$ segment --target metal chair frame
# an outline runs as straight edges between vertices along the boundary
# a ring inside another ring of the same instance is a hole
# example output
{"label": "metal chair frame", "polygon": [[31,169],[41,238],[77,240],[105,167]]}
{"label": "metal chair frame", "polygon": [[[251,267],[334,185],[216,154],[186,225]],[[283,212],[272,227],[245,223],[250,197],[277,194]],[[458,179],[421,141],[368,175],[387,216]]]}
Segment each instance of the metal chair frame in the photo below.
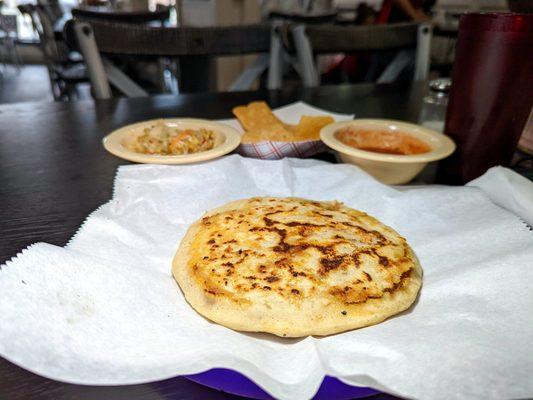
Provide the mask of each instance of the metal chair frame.
{"label": "metal chair frame", "polygon": [[58,0],[37,0],[37,5],[41,7],[43,11],[47,16],[53,25],[64,16],[64,12],[60,3]]}
{"label": "metal chair frame", "polygon": [[159,22],[162,27],[169,18],[170,16],[170,7],[164,6],[160,6],[154,11],[108,11],[104,12],[81,8],[73,8],[71,11],[73,18],[80,20],[94,20],[107,21],[119,23],[133,23],[144,24],[154,22]]}
{"label": "metal chair frame", "polygon": [[297,25],[290,28],[299,64],[303,85],[307,87],[314,87],[320,85],[320,79],[315,60],[315,54],[339,53],[343,52],[399,50],[398,54],[386,68],[378,79],[378,83],[385,83],[394,81],[405,67],[411,62],[411,57],[405,48],[416,48],[413,81],[426,81],[429,71],[432,28],[430,24],[421,24],[405,23],[401,24],[363,26],[305,25]]}
{"label": "metal chair frame", "polygon": [[5,61],[10,59],[12,64],[19,70],[23,62],[17,47],[18,35],[17,23],[15,15],[8,15],[0,14],[0,62],[3,62],[5,67]]}
{"label": "metal chair frame", "polygon": [[256,61],[232,86],[229,90],[243,90],[262,72],[268,67],[267,88],[272,89],[281,88],[281,72],[280,61],[283,55],[283,49],[275,25],[256,25],[232,27],[188,28],[152,27],[128,24],[120,24],[101,21],[79,21],[73,20],[73,30],[80,50],[86,62],[94,96],[98,100],[112,97],[110,83],[129,98],[148,95],[145,91],[111,63],[104,55],[109,54],[132,55],[144,55],[158,57],[174,57],[178,58],[190,56],[211,57],[257,53],[261,54]]}
{"label": "metal chair frame", "polygon": [[53,23],[46,9],[41,5],[25,4],[18,7],[20,12],[30,17],[33,28],[37,33],[39,37],[39,45],[43,54],[46,67],[47,67],[52,93],[55,101],[64,100],[69,100],[77,98],[76,84],[88,81],[84,73],[84,67],[82,63],[74,62],[69,59],[69,50],[65,43],[57,41],[54,32]]}

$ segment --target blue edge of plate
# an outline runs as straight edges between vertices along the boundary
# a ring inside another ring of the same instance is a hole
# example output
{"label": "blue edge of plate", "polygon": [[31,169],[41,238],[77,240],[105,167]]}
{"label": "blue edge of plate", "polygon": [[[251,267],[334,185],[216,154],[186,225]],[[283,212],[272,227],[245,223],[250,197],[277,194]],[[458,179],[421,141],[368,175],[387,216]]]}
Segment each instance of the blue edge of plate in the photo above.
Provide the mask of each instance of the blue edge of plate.
{"label": "blue edge of plate", "polygon": [[[245,376],[233,370],[220,368],[216,368],[201,373],[183,376],[186,378],[202,385],[206,386],[232,394],[262,400],[270,400],[274,398]],[[377,390],[365,387],[350,386],[333,377],[326,376],[313,399],[317,400],[328,399],[344,400],[358,398],[364,398],[379,393]]]}

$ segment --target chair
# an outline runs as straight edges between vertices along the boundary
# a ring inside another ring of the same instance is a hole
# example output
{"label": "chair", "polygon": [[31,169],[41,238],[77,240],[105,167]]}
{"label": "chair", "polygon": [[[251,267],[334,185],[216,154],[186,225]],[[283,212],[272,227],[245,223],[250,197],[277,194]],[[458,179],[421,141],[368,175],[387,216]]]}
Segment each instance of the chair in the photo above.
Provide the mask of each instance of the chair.
{"label": "chair", "polygon": [[70,59],[70,50],[66,44],[60,41],[56,40],[52,22],[46,10],[42,6],[38,5],[25,4],[18,6],[19,11],[24,14],[29,15],[34,29],[37,33],[39,37],[39,44],[41,48],[49,75],[53,97],[56,101],[63,100],[70,100],[77,97],[76,86],[81,83],[86,83],[88,80],[86,69],[83,63],[77,62]]}
{"label": "chair", "polygon": [[268,19],[272,24],[279,42],[283,47],[282,53],[281,80],[288,74],[290,80],[291,69],[301,78],[301,69],[297,59],[294,53],[294,46],[291,46],[290,33],[288,27],[292,24],[303,24],[307,26],[311,25],[330,24],[336,23],[338,13],[335,11],[330,11],[315,13],[310,11],[313,7],[313,1],[309,0],[300,3],[302,10],[299,12],[291,12],[271,11],[268,15]]}
{"label": "chair", "polygon": [[59,20],[63,17],[64,13],[61,5],[58,0],[37,0],[37,3],[46,15],[53,25]]}
{"label": "chair", "polygon": [[73,8],[71,11],[73,17],[78,20],[93,20],[108,21],[126,23],[136,23],[138,24],[154,22],[159,22],[162,27],[164,22],[168,20],[170,16],[170,7],[162,6],[158,6],[155,11],[131,11],[109,10],[103,10],[105,11],[87,8]]}
{"label": "chair", "polygon": [[[182,28],[166,27],[150,27],[142,25],[120,24],[101,21],[82,22],[74,20],[66,26],[65,35],[75,37],[86,62],[94,96],[99,100],[111,97],[110,83],[122,93],[129,97],[148,95],[145,91],[109,61],[108,55],[127,55],[135,57],[170,57],[179,59],[180,72],[189,64],[189,70],[197,68],[201,61],[206,61],[213,57],[248,54],[261,54],[270,53],[267,86],[272,89],[279,88],[281,84],[279,63],[281,58],[282,45],[276,39],[272,39],[274,32],[270,25],[254,25],[231,27]],[[250,80],[249,76],[240,76],[240,82],[232,88],[237,90]],[[182,85],[183,73],[178,79]],[[259,71],[252,69],[253,76]],[[258,63],[257,68],[261,68],[262,63]],[[196,80],[207,78],[198,76]]]}
{"label": "chair", "polygon": [[16,15],[12,15],[0,14],[0,58],[4,60],[10,59],[11,63],[19,69],[22,63],[20,55],[17,48],[18,34]]}
{"label": "chair", "polygon": [[316,54],[347,53],[366,51],[379,52],[395,50],[399,51],[395,58],[386,68],[377,81],[381,83],[393,82],[399,75],[411,62],[411,56],[405,49],[416,49],[415,56],[414,81],[426,80],[428,75],[431,37],[431,26],[427,24],[400,23],[398,24],[362,26],[312,25],[298,25],[288,28],[291,32],[301,72],[303,85],[307,87],[313,87],[321,84],[314,58]]}
{"label": "chair", "polygon": [[[116,9],[111,7],[101,6],[88,6],[72,9],[71,13],[75,20],[88,22],[95,21],[104,21],[128,24],[144,24],[154,26],[164,26],[169,19],[170,15],[170,7],[161,5],[157,5],[155,11],[145,10],[130,10]],[[154,62],[145,63],[138,60],[132,60],[127,57],[115,56],[113,62],[121,64],[121,69],[126,69],[131,70],[134,75],[138,75],[158,92],[175,92],[175,76],[176,67],[175,63],[164,57],[160,57]],[[154,65],[156,66],[156,70],[152,71]]]}
{"label": "chair", "polygon": [[296,23],[307,24],[318,24],[335,23],[338,13],[334,11],[333,12],[317,13],[290,13],[278,11],[271,11],[268,16],[268,20],[277,20],[288,21]]}
{"label": "chair", "polygon": [[[144,24],[152,26],[164,26],[170,17],[170,7],[157,4],[155,11],[147,9],[122,9],[114,8],[116,2],[111,2],[112,6],[86,6],[72,9],[71,13],[75,20],[88,22],[95,21],[104,21],[128,24]],[[175,62],[165,57],[160,57],[156,60],[146,61],[132,60],[130,57],[114,56],[112,61],[121,65],[121,69],[128,70],[130,74],[137,75],[137,78],[142,80],[154,91],[166,93],[175,93],[177,90],[175,77],[177,68]]]}

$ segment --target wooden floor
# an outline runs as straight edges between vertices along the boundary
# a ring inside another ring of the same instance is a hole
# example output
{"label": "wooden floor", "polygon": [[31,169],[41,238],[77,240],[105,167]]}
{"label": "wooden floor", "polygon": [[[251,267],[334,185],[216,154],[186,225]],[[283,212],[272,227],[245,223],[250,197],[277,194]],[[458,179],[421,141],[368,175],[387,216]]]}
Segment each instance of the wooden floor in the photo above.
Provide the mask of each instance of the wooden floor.
{"label": "wooden floor", "polygon": [[20,71],[9,65],[5,67],[0,64],[0,104],[11,103],[37,101],[52,101],[53,99],[50,89],[50,84],[46,67],[37,65],[25,66],[21,67]]}
{"label": "wooden floor", "polygon": [[[53,101],[48,73],[46,67],[42,65],[29,65],[21,67],[20,70],[10,65],[6,66],[0,63],[0,104],[25,102],[46,101]],[[89,84],[80,84],[77,91],[80,99],[91,99]]]}

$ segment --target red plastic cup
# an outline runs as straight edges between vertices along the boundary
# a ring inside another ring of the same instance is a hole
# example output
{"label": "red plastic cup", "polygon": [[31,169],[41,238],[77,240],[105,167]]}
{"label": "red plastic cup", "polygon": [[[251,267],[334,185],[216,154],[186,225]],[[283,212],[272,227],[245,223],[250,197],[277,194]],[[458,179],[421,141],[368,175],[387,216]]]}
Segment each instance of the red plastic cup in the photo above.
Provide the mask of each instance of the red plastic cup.
{"label": "red plastic cup", "polygon": [[489,168],[496,165],[508,165],[514,153],[529,114],[533,106],[533,14],[497,13],[479,14],[465,14],[460,21],[455,60],[452,73],[452,84],[444,132],[456,142],[457,150],[451,157],[441,162],[436,177],[439,183],[456,184],[463,184],[481,175]]}

